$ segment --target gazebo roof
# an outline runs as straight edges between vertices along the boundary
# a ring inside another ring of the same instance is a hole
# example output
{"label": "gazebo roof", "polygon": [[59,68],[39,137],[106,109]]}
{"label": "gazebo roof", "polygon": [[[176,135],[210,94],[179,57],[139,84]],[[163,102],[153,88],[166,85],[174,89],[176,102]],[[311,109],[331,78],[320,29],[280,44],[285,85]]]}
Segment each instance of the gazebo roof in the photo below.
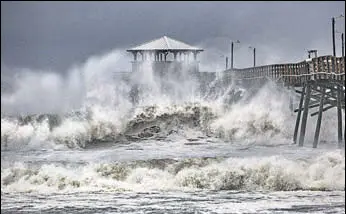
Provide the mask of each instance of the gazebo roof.
{"label": "gazebo roof", "polygon": [[203,49],[191,46],[185,43],[171,38],[166,36],[163,36],[163,37],[156,39],[138,46],[127,50],[127,51],[131,52],[136,51],[153,51],[157,50],[174,51],[172,50],[179,51],[203,51]]}

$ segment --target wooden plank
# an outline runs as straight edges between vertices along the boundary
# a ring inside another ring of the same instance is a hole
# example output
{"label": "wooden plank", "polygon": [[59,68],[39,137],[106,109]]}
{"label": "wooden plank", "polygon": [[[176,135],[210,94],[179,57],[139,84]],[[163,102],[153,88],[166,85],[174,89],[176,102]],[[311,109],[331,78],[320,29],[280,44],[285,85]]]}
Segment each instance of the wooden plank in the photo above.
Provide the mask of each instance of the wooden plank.
{"label": "wooden plank", "polygon": [[[323,110],[323,112],[335,107],[337,106],[334,105],[333,105],[323,108],[322,112]],[[315,112],[311,114],[312,117],[316,115],[318,115],[319,112]]]}

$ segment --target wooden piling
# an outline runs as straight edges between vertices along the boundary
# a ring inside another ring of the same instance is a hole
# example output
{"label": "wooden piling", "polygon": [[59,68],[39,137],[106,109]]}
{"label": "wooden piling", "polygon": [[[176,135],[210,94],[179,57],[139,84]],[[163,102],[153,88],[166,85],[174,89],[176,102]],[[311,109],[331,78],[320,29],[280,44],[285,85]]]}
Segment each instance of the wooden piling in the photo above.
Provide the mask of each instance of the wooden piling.
{"label": "wooden piling", "polygon": [[340,86],[337,86],[338,89],[337,94],[337,113],[338,129],[338,147],[341,148],[345,145],[343,145],[342,132],[342,118],[341,101],[341,90],[342,90]]}
{"label": "wooden piling", "polygon": [[317,148],[317,146],[319,138],[321,123],[323,110],[324,94],[325,96],[324,90],[325,92],[325,88],[322,88],[322,92],[320,102],[319,108],[318,117],[316,125],[315,135],[314,137],[313,148]]}
{"label": "wooden piling", "polygon": [[292,114],[294,110],[293,103],[292,93],[291,86],[286,87],[288,88],[289,94],[289,108],[291,112]]}
{"label": "wooden piling", "polygon": [[305,96],[304,107],[302,118],[302,123],[300,132],[299,141],[299,146],[303,146],[304,142],[306,128],[307,116],[308,116],[309,104],[311,92],[311,84],[309,83],[307,83],[306,94]]}
{"label": "wooden piling", "polygon": [[298,143],[297,142],[297,137],[300,121],[302,105],[303,105],[304,98],[306,87],[307,86],[303,86],[301,95],[299,104],[298,109],[299,109],[297,115],[295,127],[293,139],[294,144]]}

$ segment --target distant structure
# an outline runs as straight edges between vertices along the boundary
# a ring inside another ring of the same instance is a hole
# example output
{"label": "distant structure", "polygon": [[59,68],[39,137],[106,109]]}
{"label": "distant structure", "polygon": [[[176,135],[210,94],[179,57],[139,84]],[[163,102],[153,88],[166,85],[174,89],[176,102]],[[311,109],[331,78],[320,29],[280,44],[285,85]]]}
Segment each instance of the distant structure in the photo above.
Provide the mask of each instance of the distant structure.
{"label": "distant structure", "polygon": [[192,46],[180,41],[171,38],[163,35],[163,37],[156,39],[133,48],[126,50],[133,54],[132,68],[132,72],[137,72],[142,71],[146,62],[150,61],[152,66],[153,71],[160,76],[165,75],[168,71],[173,72],[179,71],[184,67],[190,73],[195,73],[199,72],[199,61],[197,61],[197,54],[203,51],[203,49]]}

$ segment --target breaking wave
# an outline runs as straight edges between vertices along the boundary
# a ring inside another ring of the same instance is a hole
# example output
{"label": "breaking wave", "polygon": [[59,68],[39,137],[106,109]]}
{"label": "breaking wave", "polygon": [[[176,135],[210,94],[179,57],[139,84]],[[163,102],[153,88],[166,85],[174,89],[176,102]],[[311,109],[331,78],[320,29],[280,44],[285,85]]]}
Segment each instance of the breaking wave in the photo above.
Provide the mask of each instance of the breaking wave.
{"label": "breaking wave", "polygon": [[[266,109],[267,106],[256,105],[261,111],[251,112],[253,107],[253,103],[241,104],[236,104],[229,109],[215,105],[211,102],[198,102],[196,103],[186,103],[163,105],[155,105],[143,107],[138,107],[120,112],[104,107],[96,106],[80,111],[64,115],[51,114],[22,116],[13,118],[7,117],[1,118],[1,145],[2,149],[9,149],[25,147],[25,146],[32,147],[38,146],[48,148],[86,148],[92,144],[121,142],[145,140],[163,140],[172,134],[184,135],[186,129],[202,132],[205,137],[211,136],[218,137],[230,141],[235,140],[252,139],[256,139],[260,136],[267,136],[267,140],[276,136],[284,137],[287,122],[285,117],[277,117],[282,114],[282,106],[275,106],[273,103],[273,109]],[[243,116],[250,113],[252,115]],[[290,132],[286,137],[289,137]]]}
{"label": "breaking wave", "polygon": [[10,166],[1,168],[1,192],[54,192],[59,191],[63,192],[86,191],[137,191],[160,190],[181,190],[185,191],[196,190],[267,190],[282,191],[305,190],[345,190],[345,157],[343,152],[339,151],[325,153],[315,158],[300,160],[290,160],[280,156],[244,158],[198,158],[178,160],[168,159],[137,161],[122,163],[104,163],[75,166],[68,166],[49,164],[32,166],[21,163],[16,163]]}
{"label": "breaking wave", "polygon": [[[225,82],[221,74],[209,75],[200,73],[196,75],[187,74],[184,69],[177,76],[171,75],[159,78],[152,69],[150,63],[145,67],[145,72],[139,72],[134,75],[128,72],[120,73],[114,72],[121,58],[120,51],[114,51],[100,57],[91,57],[87,62],[80,66],[72,67],[65,79],[56,73],[51,73],[24,71],[14,81],[14,88],[10,92],[3,94],[1,99],[2,107],[16,116],[5,116],[5,111],[1,113],[1,149],[32,148],[85,148],[93,144],[133,141],[151,139],[159,140],[164,139],[172,133],[183,134],[185,130],[200,131],[206,136],[219,137],[229,142],[242,141],[267,141],[276,142],[276,139],[288,139],[292,137],[294,121],[294,116],[289,108],[288,97],[288,91],[270,82],[261,88],[250,90]],[[330,125],[321,129],[321,137],[327,131]],[[195,77],[200,75],[204,78],[196,82]],[[328,133],[328,137],[337,135]],[[18,116],[21,111],[23,116]]]}
{"label": "breaking wave", "polygon": [[[56,152],[46,150],[77,149],[91,148],[100,146],[150,140],[170,142],[169,137],[173,135],[189,139],[190,133],[198,133],[199,137],[209,139],[217,137],[228,143],[239,143],[278,144],[278,139],[291,139],[295,117],[289,107],[289,94],[285,89],[270,82],[260,88],[249,90],[225,82],[220,75],[200,83],[187,74],[180,74],[178,79],[168,76],[157,79],[149,65],[145,72],[133,74],[125,73],[113,76],[120,54],[116,51],[104,56],[91,58],[84,65],[73,68],[65,80],[56,73],[46,73],[25,72],[14,81],[14,88],[1,95],[1,148],[7,156],[11,156],[12,150],[35,150],[47,149],[39,152],[47,153],[47,157]],[[132,191],[163,190],[269,190],[280,191],[303,190],[345,190],[345,155],[341,152],[330,152],[313,159],[293,160],[280,156],[241,158],[220,158],[164,159],[140,161],[99,163],[95,161],[84,164],[62,161],[55,164],[49,158],[42,161],[31,160],[24,162],[1,161],[1,192],[8,192]],[[326,136],[330,140],[335,134],[329,123],[321,129],[321,139]],[[314,133],[308,130],[312,126],[308,124],[307,133]],[[73,158],[76,151],[71,151]],[[327,113],[325,118],[329,120]]]}
{"label": "breaking wave", "polygon": [[[41,144],[52,142],[48,145],[62,145],[71,148],[84,148],[91,144],[102,142],[131,141],[150,139],[162,139],[173,133],[177,133],[184,128],[188,128],[206,130],[209,121],[216,116],[209,107],[196,104],[186,104],[186,105],[154,106],[135,109],[131,115],[129,111],[126,115],[119,115],[113,110],[113,118],[109,109],[99,109],[95,107],[82,112],[75,112],[72,114],[64,116],[56,115],[32,115],[15,118],[2,118],[1,135],[1,140],[2,148],[9,148]],[[100,118],[100,113],[106,114]]]}
{"label": "breaking wave", "polygon": [[287,92],[271,84],[268,84],[259,89],[256,94],[247,99],[244,99],[230,106],[223,116],[218,118],[211,123],[211,129],[218,133],[220,137],[230,140],[242,140],[246,139],[249,141],[255,141],[253,140],[261,141],[278,138],[290,138],[293,129],[292,124],[294,124],[295,117],[294,116],[289,108],[289,96]]}

